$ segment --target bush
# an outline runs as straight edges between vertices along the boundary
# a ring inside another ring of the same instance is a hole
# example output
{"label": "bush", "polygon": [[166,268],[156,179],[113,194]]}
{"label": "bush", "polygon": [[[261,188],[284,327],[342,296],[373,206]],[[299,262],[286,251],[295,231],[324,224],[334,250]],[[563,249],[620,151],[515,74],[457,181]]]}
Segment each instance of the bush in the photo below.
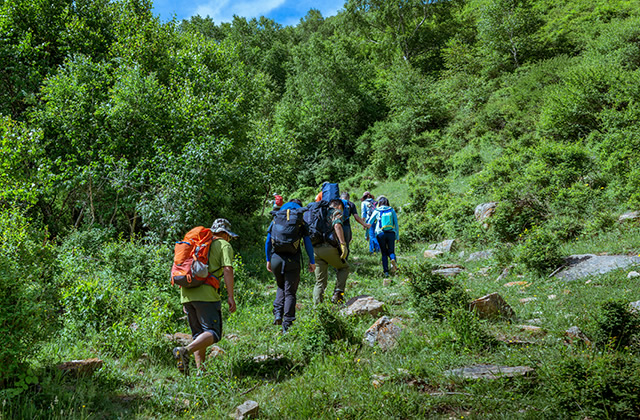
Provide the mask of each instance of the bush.
{"label": "bush", "polygon": [[35,381],[30,375],[26,375],[25,365],[37,344],[47,338],[57,323],[53,302],[56,294],[51,284],[52,271],[54,266],[53,249],[47,240],[46,232],[38,231],[15,207],[10,209],[0,209],[0,379],[0,388],[7,388],[5,395],[11,396],[20,392]]}
{"label": "bush", "polygon": [[481,322],[474,311],[470,311],[466,308],[454,308],[448,318],[451,326],[458,340],[458,343],[464,348],[472,351],[485,350],[493,347],[499,342],[485,331]]}
{"label": "bush", "polygon": [[428,262],[425,261],[412,264],[407,266],[406,272],[410,282],[412,300],[419,317],[423,319],[443,318],[454,309],[466,307],[470,299],[467,294],[460,285],[445,277],[432,272],[435,267]]}
{"label": "bush", "polygon": [[306,362],[315,357],[330,352],[332,343],[337,342],[346,342],[349,344],[357,344],[359,341],[355,334],[353,326],[349,324],[347,320],[338,315],[338,313],[327,306],[320,306],[315,311],[311,319],[304,320],[290,333],[302,342],[302,355]]}
{"label": "bush", "polygon": [[525,230],[524,236],[525,240],[518,248],[518,252],[515,261],[524,265],[526,269],[539,275],[543,275],[547,274],[562,264],[563,259],[560,253],[559,241],[555,235],[545,228],[534,227],[530,230]]}
{"label": "bush", "polygon": [[629,345],[637,334],[640,326],[640,319],[636,314],[631,312],[629,306],[628,302],[620,300],[611,300],[601,304],[595,316],[594,330],[592,336],[595,344],[601,346],[610,346],[615,349]]}

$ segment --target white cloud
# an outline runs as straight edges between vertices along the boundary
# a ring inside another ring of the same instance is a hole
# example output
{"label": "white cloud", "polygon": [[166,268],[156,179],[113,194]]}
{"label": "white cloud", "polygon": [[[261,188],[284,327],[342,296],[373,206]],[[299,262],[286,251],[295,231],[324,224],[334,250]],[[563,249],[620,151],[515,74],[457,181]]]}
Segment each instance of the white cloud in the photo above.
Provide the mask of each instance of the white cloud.
{"label": "white cloud", "polygon": [[247,0],[238,2],[233,0],[211,0],[203,4],[197,5],[191,15],[199,15],[203,17],[210,16],[216,24],[223,22],[231,22],[234,15],[249,18],[262,16],[267,14],[274,9],[284,4],[287,0]]}

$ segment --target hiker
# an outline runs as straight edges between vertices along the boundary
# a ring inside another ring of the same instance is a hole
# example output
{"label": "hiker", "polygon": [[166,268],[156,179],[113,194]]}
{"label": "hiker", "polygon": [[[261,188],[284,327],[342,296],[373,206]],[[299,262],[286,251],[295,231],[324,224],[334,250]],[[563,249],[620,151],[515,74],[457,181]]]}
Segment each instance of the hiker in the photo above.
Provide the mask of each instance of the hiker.
{"label": "hiker", "polygon": [[[377,203],[374,199],[373,195],[369,191],[365,191],[361,199],[361,218],[367,221],[373,213],[377,205]],[[370,254],[380,251],[380,247],[377,241],[375,233],[375,226],[370,225],[369,229],[365,233],[365,238],[369,243],[369,250]]]}
{"label": "hiker", "polygon": [[[197,287],[191,288],[180,287],[183,310],[187,316],[193,339],[187,347],[177,347],[173,349],[173,355],[181,372],[188,376],[190,354],[194,356],[197,368],[202,370],[206,355],[206,349],[221,339],[222,335],[222,324],[221,301],[219,290],[208,284],[203,284]],[[215,220],[211,228],[213,239],[209,253],[209,273],[218,278],[223,277],[227,293],[227,300],[230,314],[236,311],[236,304],[234,298],[233,248],[229,242],[239,236],[230,230],[230,221],[221,218]]]}
{"label": "hiker", "polygon": [[394,270],[397,270],[397,265],[395,251],[395,243],[399,238],[399,231],[397,215],[394,209],[390,207],[388,199],[384,196],[380,196],[377,200],[378,206],[368,220],[368,223],[375,227],[375,234],[380,247],[384,276],[389,276],[389,272],[388,259],[390,259]]}
{"label": "hiker", "polygon": [[[269,227],[265,243],[266,267],[269,272],[273,273],[276,279],[277,287],[276,296],[273,305],[274,325],[282,325],[282,332],[286,333],[295,318],[296,306],[296,295],[300,279],[300,274],[302,262],[301,243],[301,238],[309,259],[309,270],[312,274],[316,269],[313,247],[308,233],[307,226],[302,217],[303,212],[300,199],[292,199],[280,208]],[[299,212],[291,214],[291,210],[299,210]]]}
{"label": "hiker", "polygon": [[352,239],[352,233],[350,221],[350,216],[353,215],[357,222],[362,225],[365,231],[371,227],[371,225],[367,224],[366,219],[363,219],[359,214],[356,205],[350,201],[350,194],[347,192],[341,192],[340,198],[343,202],[344,207],[343,216],[343,226],[344,234],[347,245],[349,245]]}
{"label": "hiker", "polygon": [[322,304],[324,292],[327,286],[328,278],[328,270],[329,266],[335,268],[337,277],[333,295],[331,299],[332,303],[341,303],[344,299],[344,292],[349,271],[349,265],[346,260],[348,255],[348,248],[344,236],[342,216],[344,204],[341,199],[334,199],[328,203],[329,208],[326,214],[326,222],[330,227],[330,231],[326,237],[318,245],[314,245],[314,251],[316,266],[315,270],[316,282],[313,293],[314,304]]}

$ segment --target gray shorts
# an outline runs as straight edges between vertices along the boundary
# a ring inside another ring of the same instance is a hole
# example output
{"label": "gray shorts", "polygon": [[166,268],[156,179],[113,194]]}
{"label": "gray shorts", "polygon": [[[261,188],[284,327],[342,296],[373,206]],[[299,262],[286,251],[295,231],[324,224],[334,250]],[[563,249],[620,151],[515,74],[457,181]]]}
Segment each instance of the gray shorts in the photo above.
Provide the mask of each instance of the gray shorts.
{"label": "gray shorts", "polygon": [[194,341],[198,336],[204,332],[210,332],[214,338],[214,342],[218,342],[221,338],[222,328],[221,301],[213,302],[194,301],[185,303],[183,305],[187,313],[189,325],[191,330]]}

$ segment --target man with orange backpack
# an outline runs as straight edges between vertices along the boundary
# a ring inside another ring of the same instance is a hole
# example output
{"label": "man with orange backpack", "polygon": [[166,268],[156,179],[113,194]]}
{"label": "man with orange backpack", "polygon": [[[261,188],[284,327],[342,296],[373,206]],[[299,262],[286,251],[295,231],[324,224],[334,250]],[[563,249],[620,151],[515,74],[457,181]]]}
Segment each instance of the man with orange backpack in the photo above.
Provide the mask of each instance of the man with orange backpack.
{"label": "man with orange backpack", "polygon": [[[201,284],[194,287],[181,286],[181,301],[183,309],[187,316],[193,339],[187,347],[177,347],[173,349],[173,355],[177,362],[178,369],[187,376],[190,356],[194,355],[197,368],[201,369],[206,357],[206,349],[221,339],[222,329],[221,299],[219,292],[219,278],[222,277],[226,287],[229,310],[232,313],[236,311],[234,296],[233,248],[229,242],[239,236],[230,230],[230,222],[225,219],[216,219],[210,230],[212,238],[206,238],[196,247],[194,260],[198,260],[197,249],[202,246],[209,246],[208,259],[204,264],[208,272]],[[171,278],[179,284],[186,284],[181,281],[183,277],[190,277],[190,275],[181,276],[174,263]],[[176,255],[180,244],[188,244],[189,240],[176,244]],[[195,274],[193,283],[197,282],[199,274]],[[190,271],[195,273],[192,266]]]}

